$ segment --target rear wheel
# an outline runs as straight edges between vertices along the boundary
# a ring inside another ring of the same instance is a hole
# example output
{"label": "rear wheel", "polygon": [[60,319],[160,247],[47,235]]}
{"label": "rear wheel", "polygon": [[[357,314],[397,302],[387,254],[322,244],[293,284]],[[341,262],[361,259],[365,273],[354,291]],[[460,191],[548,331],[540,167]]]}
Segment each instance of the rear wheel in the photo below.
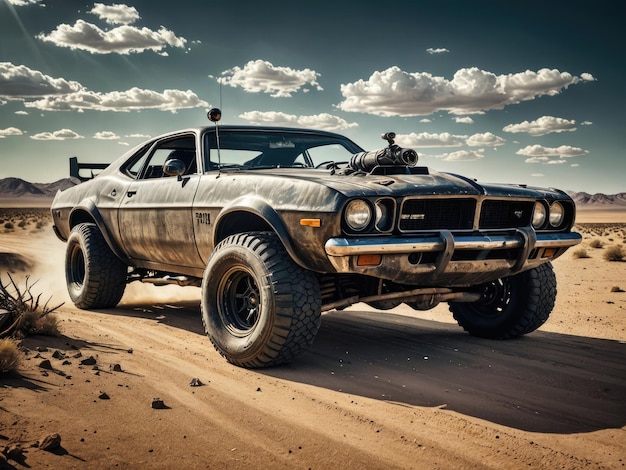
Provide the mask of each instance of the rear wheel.
{"label": "rear wheel", "polygon": [[73,228],[67,242],[65,261],[65,270],[67,287],[71,299],[76,306],[83,309],[93,309],[115,307],[122,298],[126,286],[127,266],[114,255],[96,225],[92,223],[80,223]]}
{"label": "rear wheel", "polygon": [[481,286],[482,290],[482,298],[479,302],[471,303],[458,303],[450,302],[449,307],[459,325],[472,335],[486,338],[503,339],[518,337],[534,331],[546,322],[554,306],[556,297],[556,278],[551,264],[547,263],[538,267],[510,277],[499,279]]}
{"label": "rear wheel", "polygon": [[222,241],[215,249],[205,269],[202,286],[202,316],[207,334],[218,352],[230,362],[239,366],[252,368],[271,366],[292,360],[306,351],[312,343],[320,326],[321,318],[321,296],[318,282],[314,274],[300,267],[293,262],[274,233],[244,233],[231,236]]}

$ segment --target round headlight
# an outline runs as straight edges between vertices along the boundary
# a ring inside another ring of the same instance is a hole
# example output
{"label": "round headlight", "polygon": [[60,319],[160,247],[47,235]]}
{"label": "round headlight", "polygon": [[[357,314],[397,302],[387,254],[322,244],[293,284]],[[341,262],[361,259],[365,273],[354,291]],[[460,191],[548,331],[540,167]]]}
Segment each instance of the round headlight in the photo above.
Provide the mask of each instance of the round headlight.
{"label": "round headlight", "polygon": [[367,227],[371,220],[372,215],[372,211],[369,204],[363,200],[356,199],[350,202],[347,206],[345,212],[345,220],[350,229],[357,231],[361,231]]}
{"label": "round headlight", "polygon": [[564,208],[562,204],[558,202],[554,202],[551,206],[550,209],[549,222],[552,227],[556,227],[560,226],[564,219],[565,212]]}
{"label": "round headlight", "polygon": [[386,231],[390,230],[392,222],[391,217],[391,211],[388,204],[384,201],[378,200],[375,205],[375,225],[377,230],[382,231]]}
{"label": "round headlight", "polygon": [[546,209],[544,205],[540,202],[536,202],[534,209],[532,223],[533,227],[536,229],[540,228],[544,223],[546,219]]}

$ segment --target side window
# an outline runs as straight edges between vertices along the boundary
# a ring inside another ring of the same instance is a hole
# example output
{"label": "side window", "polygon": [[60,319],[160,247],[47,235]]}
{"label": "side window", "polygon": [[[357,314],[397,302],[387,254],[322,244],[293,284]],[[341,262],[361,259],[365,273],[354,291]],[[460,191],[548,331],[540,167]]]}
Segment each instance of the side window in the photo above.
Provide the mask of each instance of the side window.
{"label": "side window", "polygon": [[168,176],[163,173],[163,167],[168,160],[175,159],[183,162],[186,169],[184,175],[197,174],[197,166],[195,144],[195,137],[192,135],[164,141],[159,143],[149,154],[144,163],[138,162],[128,170],[133,171],[137,167],[142,169],[139,173],[139,179],[163,178]]}

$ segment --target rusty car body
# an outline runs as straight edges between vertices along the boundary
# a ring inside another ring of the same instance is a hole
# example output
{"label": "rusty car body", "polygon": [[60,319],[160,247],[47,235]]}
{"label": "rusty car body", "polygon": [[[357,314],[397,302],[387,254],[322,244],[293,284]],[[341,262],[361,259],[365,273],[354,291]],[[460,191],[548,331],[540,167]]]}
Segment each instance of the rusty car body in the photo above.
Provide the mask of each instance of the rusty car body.
{"label": "rusty car body", "polygon": [[[67,244],[65,267],[68,290],[75,305],[87,309],[110,308],[119,302],[129,281],[201,286],[201,312],[206,331],[215,348],[230,362],[245,367],[265,367],[291,360],[309,349],[321,323],[321,312],[364,302],[382,311],[404,303],[420,311],[447,301],[456,321],[471,334],[491,338],[513,338],[533,331],[546,321],[555,303],[556,279],[550,262],[582,239],[573,229],[576,205],[563,191],[518,185],[482,184],[468,178],[418,166],[416,152],[396,146],[393,132],[383,135],[389,144],[379,151],[367,152],[346,137],[330,132],[289,128],[215,125],[178,131],[154,138],[130,151],[109,165],[82,165],[72,160],[72,174],[83,182],[57,194],[51,208],[56,235]],[[95,178],[79,175],[88,167],[102,169]]]}

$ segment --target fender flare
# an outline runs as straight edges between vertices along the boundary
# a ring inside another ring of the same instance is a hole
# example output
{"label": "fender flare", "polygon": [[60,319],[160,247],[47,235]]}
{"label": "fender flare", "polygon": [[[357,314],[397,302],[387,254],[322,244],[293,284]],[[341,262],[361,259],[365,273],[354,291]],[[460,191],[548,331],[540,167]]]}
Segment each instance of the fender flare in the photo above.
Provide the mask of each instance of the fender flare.
{"label": "fender flare", "polygon": [[216,218],[213,243],[217,245],[216,240],[220,233],[222,223],[228,215],[239,212],[245,212],[257,216],[270,226],[272,230],[279,238],[292,260],[305,269],[311,269],[302,259],[293,248],[289,234],[283,221],[279,214],[267,201],[249,196],[245,196],[237,199],[221,210]]}
{"label": "fender flare", "polygon": [[114,240],[109,231],[95,203],[92,199],[84,200],[73,208],[69,215],[69,221],[70,229],[79,223],[86,222],[85,217],[78,213],[86,213],[91,222],[95,223],[112,252],[124,263],[128,263],[128,259],[124,253]]}

